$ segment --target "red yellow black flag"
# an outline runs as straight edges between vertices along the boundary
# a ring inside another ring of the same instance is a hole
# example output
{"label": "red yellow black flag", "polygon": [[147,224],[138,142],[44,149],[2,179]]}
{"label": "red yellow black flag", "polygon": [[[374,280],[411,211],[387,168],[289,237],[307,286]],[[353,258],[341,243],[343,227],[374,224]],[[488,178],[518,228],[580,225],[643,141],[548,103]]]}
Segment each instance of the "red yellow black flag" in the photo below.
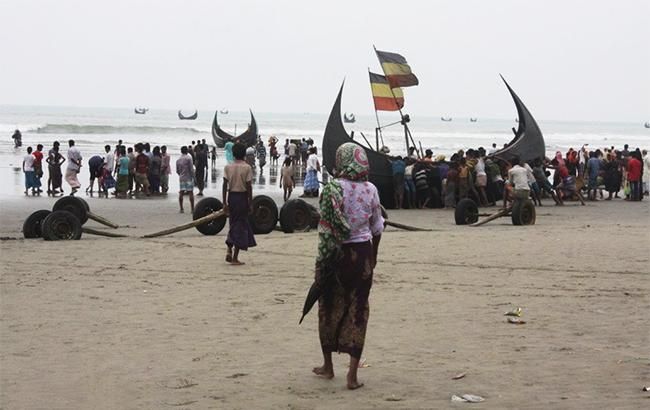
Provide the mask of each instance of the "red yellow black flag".
{"label": "red yellow black flag", "polygon": [[376,111],[399,111],[404,105],[404,97],[401,88],[391,88],[385,76],[375,73],[369,72],[371,88],[374,103]]}
{"label": "red yellow black flag", "polygon": [[381,51],[375,49],[378,58],[387,80],[391,87],[404,87],[415,86],[419,84],[417,77],[411,72],[411,69],[406,60],[402,55],[396,53]]}

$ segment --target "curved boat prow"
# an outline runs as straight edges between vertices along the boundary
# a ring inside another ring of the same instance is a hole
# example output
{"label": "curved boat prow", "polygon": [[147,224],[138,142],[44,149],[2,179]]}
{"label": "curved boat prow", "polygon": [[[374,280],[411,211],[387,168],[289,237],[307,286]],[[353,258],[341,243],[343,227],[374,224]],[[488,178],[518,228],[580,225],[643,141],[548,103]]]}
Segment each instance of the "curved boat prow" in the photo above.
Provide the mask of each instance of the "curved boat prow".
{"label": "curved boat prow", "polygon": [[502,75],[500,76],[510,93],[516,107],[518,115],[518,127],[515,131],[515,136],[506,147],[488,156],[505,160],[511,162],[516,156],[525,161],[530,161],[539,158],[545,157],[545,145],[542,133],[536,121],[530,112]]}
{"label": "curved boat prow", "polygon": [[394,193],[393,186],[392,167],[387,155],[368,148],[362,145],[350,137],[343,124],[341,113],[341,104],[344,81],[340,89],[328,119],[324,134],[321,151],[323,159],[323,165],[331,175],[335,175],[335,171],[336,151],[340,145],[350,142],[358,145],[364,149],[369,160],[370,170],[369,180],[377,187],[379,194],[381,203],[388,208],[392,208],[394,204]]}

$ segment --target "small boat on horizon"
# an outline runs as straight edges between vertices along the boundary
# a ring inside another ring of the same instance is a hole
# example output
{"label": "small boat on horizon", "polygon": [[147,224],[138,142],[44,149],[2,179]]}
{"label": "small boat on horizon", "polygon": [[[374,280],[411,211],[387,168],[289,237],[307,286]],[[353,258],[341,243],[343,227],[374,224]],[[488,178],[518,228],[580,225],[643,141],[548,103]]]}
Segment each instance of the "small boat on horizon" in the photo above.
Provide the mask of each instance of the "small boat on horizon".
{"label": "small boat on horizon", "polygon": [[183,115],[181,110],[178,111],[178,116],[179,120],[196,120],[198,117],[198,110],[195,110],[195,113],[189,116],[185,116]]}
{"label": "small boat on horizon", "polygon": [[445,122],[449,122],[452,121],[452,117],[441,117],[441,119],[440,117],[441,121]]}
{"label": "small boat on horizon", "polygon": [[137,114],[146,114],[149,110],[148,108],[140,107],[135,107],[134,109],[134,113]]}
{"label": "small boat on horizon", "polygon": [[470,118],[470,120],[469,118],[470,122],[477,122],[477,118]]}
{"label": "small boat on horizon", "polygon": [[346,113],[344,113],[344,122],[347,123],[355,123],[356,119],[354,113],[350,113],[348,117],[348,114]]}
{"label": "small boat on horizon", "polygon": [[225,115],[229,113],[229,110],[225,108],[221,108],[223,109],[219,110],[219,113]]}
{"label": "small boat on horizon", "polygon": [[645,128],[650,128],[650,122],[646,122],[644,125]]}

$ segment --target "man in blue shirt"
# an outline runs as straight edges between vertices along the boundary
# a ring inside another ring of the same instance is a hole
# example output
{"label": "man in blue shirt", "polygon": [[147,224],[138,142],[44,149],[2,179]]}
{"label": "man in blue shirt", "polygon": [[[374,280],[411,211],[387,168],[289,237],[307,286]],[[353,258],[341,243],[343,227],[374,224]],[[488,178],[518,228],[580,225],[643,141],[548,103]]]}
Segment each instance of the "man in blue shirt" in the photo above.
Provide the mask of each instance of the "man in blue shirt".
{"label": "man in blue shirt", "polygon": [[402,207],[404,194],[404,189],[405,179],[404,181],[405,168],[406,166],[404,160],[400,156],[396,156],[391,160],[393,179],[394,196],[395,206],[396,209],[400,209]]}
{"label": "man in blue shirt", "polygon": [[[587,163],[587,173],[589,178],[588,189],[588,200],[596,200],[596,197],[598,185],[597,179],[599,174],[600,168],[600,162],[595,151],[589,152],[589,159]],[[593,190],[593,196],[591,195]]]}

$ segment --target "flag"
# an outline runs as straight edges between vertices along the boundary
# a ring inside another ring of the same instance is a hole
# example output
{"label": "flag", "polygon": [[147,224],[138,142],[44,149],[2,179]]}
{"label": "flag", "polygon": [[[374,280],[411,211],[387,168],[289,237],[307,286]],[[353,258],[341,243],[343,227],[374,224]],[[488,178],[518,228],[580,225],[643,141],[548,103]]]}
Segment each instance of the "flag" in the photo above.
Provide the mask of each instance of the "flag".
{"label": "flag", "polygon": [[375,50],[385,75],[391,87],[403,87],[414,86],[420,84],[417,78],[411,71],[411,69],[406,60],[401,54]]}
{"label": "flag", "polygon": [[401,88],[391,88],[385,76],[375,73],[369,72],[371,88],[375,107],[375,110],[380,111],[399,111],[404,105],[404,97]]}

